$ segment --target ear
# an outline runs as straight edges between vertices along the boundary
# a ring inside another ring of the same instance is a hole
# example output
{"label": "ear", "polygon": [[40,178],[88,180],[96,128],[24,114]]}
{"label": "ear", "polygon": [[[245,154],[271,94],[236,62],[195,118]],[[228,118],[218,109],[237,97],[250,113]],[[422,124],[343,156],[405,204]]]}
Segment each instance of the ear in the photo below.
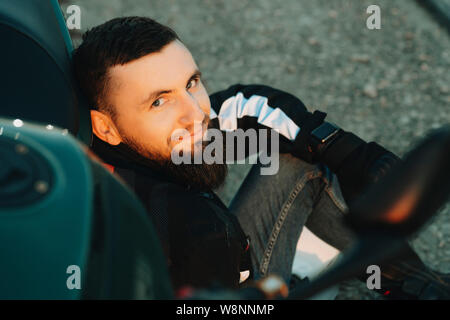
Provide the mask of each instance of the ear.
{"label": "ear", "polygon": [[91,117],[92,129],[94,134],[100,139],[112,145],[118,145],[122,140],[113,122],[109,116],[99,111],[95,110],[90,110]]}

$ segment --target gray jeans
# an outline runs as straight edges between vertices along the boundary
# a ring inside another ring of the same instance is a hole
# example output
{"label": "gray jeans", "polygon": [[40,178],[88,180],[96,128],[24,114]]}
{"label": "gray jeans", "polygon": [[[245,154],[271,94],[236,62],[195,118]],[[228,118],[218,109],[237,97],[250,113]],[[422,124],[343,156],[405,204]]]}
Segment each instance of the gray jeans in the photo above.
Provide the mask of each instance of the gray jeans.
{"label": "gray jeans", "polygon": [[257,279],[270,274],[278,274],[289,284],[297,243],[302,230],[305,225],[319,238],[340,250],[347,248],[354,239],[354,235],[343,223],[342,219],[347,207],[343,198],[337,178],[328,168],[322,165],[311,165],[289,154],[280,154],[279,172],[275,175],[260,175],[260,164],[255,164],[250,171],[230,205],[230,209],[237,217],[244,231],[251,239],[250,251],[253,269],[253,277]]}

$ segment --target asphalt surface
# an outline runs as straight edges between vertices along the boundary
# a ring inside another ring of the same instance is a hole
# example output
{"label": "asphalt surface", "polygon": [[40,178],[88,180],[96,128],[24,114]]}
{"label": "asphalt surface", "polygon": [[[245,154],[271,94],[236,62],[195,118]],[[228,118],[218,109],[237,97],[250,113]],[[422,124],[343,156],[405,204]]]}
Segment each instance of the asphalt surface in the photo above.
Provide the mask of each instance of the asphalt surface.
{"label": "asphalt surface", "polygon": [[[142,15],[151,17],[174,28],[191,51],[204,75],[205,82],[210,93],[236,83],[262,83],[287,91],[297,96],[312,110],[318,109],[328,113],[328,119],[367,140],[376,141],[401,157],[429,131],[450,122],[450,41],[448,32],[426,11],[413,0],[336,0],[332,1],[320,0],[157,0],[63,0],[63,9],[68,4],[80,5],[82,30],[71,32],[75,43],[79,44],[79,34],[89,28],[117,16]],[[411,242],[425,262],[440,272],[450,272],[450,205],[447,205]],[[225,202],[229,202],[249,167],[233,165],[225,187],[218,191]],[[375,297],[363,284],[356,281],[347,281],[341,285],[339,299],[371,299]],[[369,30],[366,26],[366,7],[375,3],[381,7],[381,30]]]}

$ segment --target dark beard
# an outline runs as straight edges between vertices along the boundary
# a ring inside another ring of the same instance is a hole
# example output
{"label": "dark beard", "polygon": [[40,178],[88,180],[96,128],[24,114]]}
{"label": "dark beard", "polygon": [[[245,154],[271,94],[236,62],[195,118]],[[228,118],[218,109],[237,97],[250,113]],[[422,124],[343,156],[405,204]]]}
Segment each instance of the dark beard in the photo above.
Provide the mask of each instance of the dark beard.
{"label": "dark beard", "polygon": [[[159,156],[148,151],[143,148],[133,140],[123,137],[123,140],[126,145],[141,157],[141,163],[170,177],[178,183],[184,185],[194,187],[203,191],[207,191],[215,189],[221,186],[224,182],[228,172],[228,168],[226,163],[219,163],[207,164],[203,162],[200,164],[193,164],[194,154],[192,150],[191,159],[191,164],[175,164],[169,159],[164,159]],[[208,141],[204,141],[202,147],[201,153],[209,142]]]}
{"label": "dark beard", "polygon": [[215,189],[222,185],[224,182],[228,172],[228,168],[226,164],[184,164],[176,165],[171,161],[167,161],[163,166],[165,172],[170,175],[179,182],[186,185],[190,185],[205,191]]}

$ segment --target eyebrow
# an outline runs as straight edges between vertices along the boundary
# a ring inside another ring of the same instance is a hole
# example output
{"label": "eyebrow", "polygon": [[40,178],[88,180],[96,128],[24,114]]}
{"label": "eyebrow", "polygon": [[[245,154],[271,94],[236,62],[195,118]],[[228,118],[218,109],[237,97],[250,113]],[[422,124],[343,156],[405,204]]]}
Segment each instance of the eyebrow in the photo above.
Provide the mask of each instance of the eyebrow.
{"label": "eyebrow", "polygon": [[[158,90],[149,94],[140,104],[141,105],[146,104],[155,99],[159,96],[163,94],[165,94],[173,92],[173,90]],[[187,81],[187,83],[186,84],[190,82],[193,79],[199,77],[197,78],[201,78],[202,74],[198,69],[196,69]]]}

